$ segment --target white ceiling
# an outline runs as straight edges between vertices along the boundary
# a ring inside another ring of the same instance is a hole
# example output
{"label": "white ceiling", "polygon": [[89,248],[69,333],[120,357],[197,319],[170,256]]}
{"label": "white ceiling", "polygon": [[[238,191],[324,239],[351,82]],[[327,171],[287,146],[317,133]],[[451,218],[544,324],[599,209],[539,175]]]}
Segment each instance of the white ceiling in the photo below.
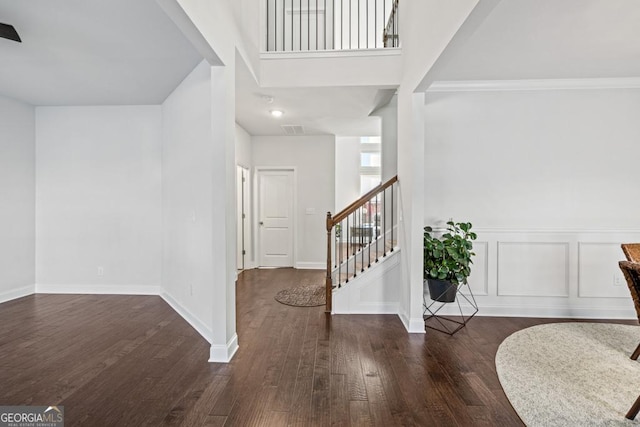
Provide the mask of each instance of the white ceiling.
{"label": "white ceiling", "polygon": [[[380,118],[369,116],[379,101],[379,87],[333,87],[311,88],[277,88],[261,89],[243,61],[237,55],[236,80],[236,121],[248,132],[253,135],[284,135],[281,125],[303,125],[306,133],[311,135],[332,134],[343,136],[380,136]],[[271,109],[278,109],[285,112],[283,117],[276,119],[269,114]],[[268,103],[265,97],[273,97],[273,103]]]}
{"label": "white ceiling", "polygon": [[449,59],[434,77],[438,80],[506,80],[640,77],[640,0],[502,0],[467,42],[456,48]]}
{"label": "white ceiling", "polygon": [[154,0],[0,0],[0,22],[15,26],[22,39],[22,44],[0,38],[0,94],[36,105],[102,105],[125,104],[160,104],[202,58]]}

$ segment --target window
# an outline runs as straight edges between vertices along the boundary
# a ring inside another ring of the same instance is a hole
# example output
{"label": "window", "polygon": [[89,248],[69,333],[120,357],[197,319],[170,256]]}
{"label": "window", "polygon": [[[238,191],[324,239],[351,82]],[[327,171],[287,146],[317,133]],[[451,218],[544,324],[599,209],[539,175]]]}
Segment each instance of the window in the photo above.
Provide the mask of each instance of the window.
{"label": "window", "polygon": [[361,151],[360,160],[360,186],[361,194],[364,194],[381,183],[381,165],[382,161],[381,148],[381,137],[361,137],[360,142]]}

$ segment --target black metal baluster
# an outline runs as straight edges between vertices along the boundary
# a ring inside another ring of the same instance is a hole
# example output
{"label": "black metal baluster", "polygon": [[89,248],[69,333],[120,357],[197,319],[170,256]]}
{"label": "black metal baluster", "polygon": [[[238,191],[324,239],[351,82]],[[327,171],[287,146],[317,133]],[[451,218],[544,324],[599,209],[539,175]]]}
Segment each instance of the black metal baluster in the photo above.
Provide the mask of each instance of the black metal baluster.
{"label": "black metal baluster", "polygon": [[374,0],[374,48],[376,48],[378,47],[377,42],[377,6],[378,0]]}
{"label": "black metal baluster", "polygon": [[392,184],[391,189],[391,232],[390,239],[391,245],[390,252],[393,252],[394,250],[393,230],[394,224],[394,197],[393,199],[394,191],[394,187]]}
{"label": "black metal baluster", "polygon": [[372,267],[371,266],[371,249],[373,245],[373,240],[375,233],[375,226],[373,222],[372,223],[371,206],[371,200],[369,200],[367,209],[369,216],[369,227],[370,235],[369,242],[368,247],[369,245],[368,260],[368,268]]}
{"label": "black metal baluster", "polygon": [[383,257],[386,257],[386,205],[386,187],[383,191]]}
{"label": "black metal baluster", "polygon": [[[383,35],[383,47],[386,47],[386,32],[387,28],[386,13],[386,0],[383,0],[383,18],[382,16],[383,22],[383,28],[384,26]],[[385,247],[385,251],[386,253],[386,249]]]}
{"label": "black metal baluster", "polygon": [[378,258],[379,251],[378,246],[378,230],[379,212],[379,204],[378,199],[379,193],[376,193],[376,200],[375,209],[376,213],[374,217],[374,232],[376,245],[375,256],[376,256],[375,260],[376,264],[379,261]]}
{"label": "black metal baluster", "polygon": [[399,47],[399,20],[398,1],[396,0],[396,6],[395,10],[396,18],[396,36],[395,41],[396,39],[396,46],[394,47]]}
{"label": "black metal baluster", "polygon": [[310,0],[307,0],[308,5],[307,3],[308,9],[307,8],[308,21],[308,52],[310,49]]}
{"label": "black metal baluster", "polygon": [[356,236],[356,244],[352,245],[354,249],[353,256],[354,268],[354,272],[353,277],[355,278],[357,275],[357,251],[356,247],[359,241],[359,229],[357,211],[351,214],[355,216],[353,221],[355,226]]}
{"label": "black metal baluster", "polygon": [[267,0],[266,17],[267,26],[266,27],[266,50],[269,51],[269,23],[270,25],[269,18],[269,0]]}
{"label": "black metal baluster", "polygon": [[332,0],[332,22],[331,20],[332,26],[331,25],[332,32],[331,30],[332,36],[332,44],[331,49],[336,49],[335,38],[335,15],[336,17],[335,8],[335,0]]}
{"label": "black metal baluster", "polygon": [[351,30],[352,22],[352,4],[351,0],[349,0],[349,49],[352,49],[352,28]]}
{"label": "black metal baluster", "polygon": [[294,4],[294,0],[291,0],[291,49],[292,51],[295,50],[294,47],[294,8],[293,10]]}
{"label": "black metal baluster", "polygon": [[365,236],[364,231],[364,227],[365,227],[363,215],[364,215],[364,204],[360,209],[360,227],[362,231],[361,233],[362,235],[362,244],[360,247],[360,252],[362,252],[362,268],[361,273],[364,273],[364,252],[365,254],[364,245],[364,238]]}
{"label": "black metal baluster", "polygon": [[368,34],[369,28],[369,1],[367,0],[366,3],[366,47],[368,50],[369,46],[369,32]]}
{"label": "black metal baluster", "polygon": [[333,241],[334,239],[333,246],[333,268],[336,268],[338,265],[338,234],[339,236],[338,230],[341,228],[335,224],[333,227]]}
{"label": "black metal baluster", "polygon": [[346,221],[347,234],[346,235],[347,239],[346,250],[346,279],[345,283],[348,283],[349,279],[349,249],[350,237],[349,216],[347,216]]}
{"label": "black metal baluster", "polygon": [[327,34],[326,27],[327,15],[327,11],[326,0],[324,0],[324,12],[323,16],[324,20],[324,24],[323,29],[324,27],[323,38],[324,50],[327,50]]}
{"label": "black metal baluster", "polygon": [[358,49],[360,49],[360,0],[357,0],[357,12],[358,10],[357,17],[357,23],[358,41]]}

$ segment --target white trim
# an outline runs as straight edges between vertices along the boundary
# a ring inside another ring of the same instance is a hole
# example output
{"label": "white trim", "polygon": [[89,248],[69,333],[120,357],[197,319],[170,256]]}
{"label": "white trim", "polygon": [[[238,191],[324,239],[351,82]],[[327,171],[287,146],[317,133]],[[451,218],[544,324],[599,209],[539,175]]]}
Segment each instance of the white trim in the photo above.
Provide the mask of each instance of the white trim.
{"label": "white trim", "polygon": [[210,356],[209,363],[229,363],[239,348],[238,343],[238,338],[237,334],[233,334],[235,335],[228,341],[226,345],[211,345],[210,350]]}
{"label": "white trim", "polygon": [[326,262],[299,262],[295,265],[297,269],[314,270],[326,270]]}
{"label": "white trim", "polygon": [[372,48],[370,49],[354,49],[306,51],[269,52],[260,52],[260,60],[300,59],[313,58],[357,57],[364,57],[395,56],[402,55],[402,48]]}
{"label": "white trim", "polygon": [[425,334],[426,330],[424,324],[424,318],[416,318],[410,319],[404,314],[399,314],[400,319],[408,333],[416,333]]}
{"label": "white trim", "polygon": [[505,91],[528,91],[551,90],[585,90],[608,89],[635,89],[640,88],[640,78],[634,77],[627,78],[602,78],[580,79],[541,79],[519,80],[484,80],[462,81],[435,81],[426,91],[427,93],[450,92]]}
{"label": "white trim", "polygon": [[124,295],[146,295],[159,296],[163,291],[160,286],[148,285],[105,285],[107,284],[99,285],[81,285],[77,284],[73,285],[45,284],[35,284],[35,290],[37,294],[101,294]]}
{"label": "white trim", "polygon": [[170,295],[164,291],[158,295],[178,314],[206,340],[210,343],[212,342],[212,332],[210,328],[195,316]]}
{"label": "white trim", "polygon": [[9,301],[31,295],[35,293],[35,285],[29,285],[7,291],[0,293],[0,303],[8,302]]}
{"label": "white trim", "polygon": [[[551,318],[590,319],[607,319],[636,320],[637,316],[633,308],[599,307],[572,307],[568,304],[563,306],[559,306],[529,305],[525,306],[503,305],[484,305],[478,300],[479,310],[476,316],[514,317]],[[451,304],[450,307],[444,307],[438,314],[460,316],[457,304]]]}

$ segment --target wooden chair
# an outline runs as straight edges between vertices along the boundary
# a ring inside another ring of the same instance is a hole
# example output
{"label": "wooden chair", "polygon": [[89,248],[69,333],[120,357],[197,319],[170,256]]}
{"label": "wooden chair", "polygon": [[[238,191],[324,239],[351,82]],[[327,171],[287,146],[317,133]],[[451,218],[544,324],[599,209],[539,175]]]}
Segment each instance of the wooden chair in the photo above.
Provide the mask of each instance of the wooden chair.
{"label": "wooden chair", "polygon": [[[635,309],[640,322],[640,263],[627,261],[620,261],[619,266],[623,273],[633,300]],[[637,360],[640,355],[640,343],[631,356],[631,359]]]}
{"label": "wooden chair", "polygon": [[640,261],[640,243],[627,243],[625,244],[621,244],[621,247],[628,261],[639,263]]}

